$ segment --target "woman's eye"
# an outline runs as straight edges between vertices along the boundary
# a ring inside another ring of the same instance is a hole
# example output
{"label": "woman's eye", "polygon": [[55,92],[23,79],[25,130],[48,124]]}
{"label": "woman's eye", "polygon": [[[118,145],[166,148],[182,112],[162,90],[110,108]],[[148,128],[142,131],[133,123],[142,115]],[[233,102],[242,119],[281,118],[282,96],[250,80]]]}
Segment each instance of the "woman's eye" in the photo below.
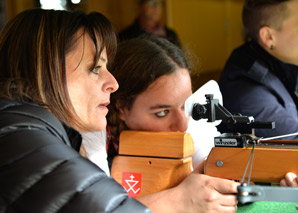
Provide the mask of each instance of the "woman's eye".
{"label": "woman's eye", "polygon": [[100,66],[96,66],[93,68],[89,69],[89,71],[97,75],[99,75],[99,69],[102,67]]}
{"label": "woman's eye", "polygon": [[155,116],[161,118],[161,117],[165,117],[169,112],[169,110],[165,110],[155,113]]}

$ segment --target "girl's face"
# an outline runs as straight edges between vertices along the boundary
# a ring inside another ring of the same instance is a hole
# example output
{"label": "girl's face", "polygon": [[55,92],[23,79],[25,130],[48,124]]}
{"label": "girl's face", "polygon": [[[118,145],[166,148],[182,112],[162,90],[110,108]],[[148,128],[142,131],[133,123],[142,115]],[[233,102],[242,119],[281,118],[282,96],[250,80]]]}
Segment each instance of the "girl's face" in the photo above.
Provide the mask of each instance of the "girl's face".
{"label": "girl's face", "polygon": [[191,81],[189,73],[185,68],[178,68],[178,70],[172,74],[163,76],[159,78],[154,82],[142,93],[137,96],[130,110],[119,107],[120,114],[120,118],[125,122],[129,129],[143,131],[176,131],[183,132],[187,130],[188,124],[188,119],[185,114],[184,108],[184,104],[187,98],[192,94],[191,85]]}
{"label": "girl's face", "polygon": [[[70,99],[75,111],[80,119],[82,120],[84,125],[88,128],[88,131],[94,131],[103,130],[106,126],[107,123],[106,118],[108,111],[107,106],[110,102],[110,94],[118,89],[118,83],[107,69],[107,56],[106,49],[103,50],[98,63],[94,66],[94,62],[96,50],[93,41],[87,33],[82,37],[83,30],[78,31],[79,40],[76,46],[66,57],[66,72],[67,86]],[[84,131],[82,130],[77,128],[78,131]]]}

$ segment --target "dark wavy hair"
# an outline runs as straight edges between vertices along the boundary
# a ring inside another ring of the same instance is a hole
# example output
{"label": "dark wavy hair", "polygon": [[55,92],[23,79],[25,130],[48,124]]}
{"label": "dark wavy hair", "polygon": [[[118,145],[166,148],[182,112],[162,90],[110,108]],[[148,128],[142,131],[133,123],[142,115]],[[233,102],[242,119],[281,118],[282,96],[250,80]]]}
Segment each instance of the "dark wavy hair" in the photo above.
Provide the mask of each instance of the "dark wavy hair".
{"label": "dark wavy hair", "polygon": [[191,69],[184,53],[180,48],[165,39],[150,35],[146,35],[141,37],[121,42],[118,47],[114,62],[110,70],[118,82],[119,84],[119,88],[115,93],[111,94],[111,104],[109,105],[108,124],[111,130],[112,134],[118,136],[123,129],[126,129],[126,127],[119,117],[119,111],[117,108],[117,104],[129,110],[132,106],[137,96],[143,92],[155,81],[162,76],[171,74],[177,71],[177,68],[186,68],[190,73]]}

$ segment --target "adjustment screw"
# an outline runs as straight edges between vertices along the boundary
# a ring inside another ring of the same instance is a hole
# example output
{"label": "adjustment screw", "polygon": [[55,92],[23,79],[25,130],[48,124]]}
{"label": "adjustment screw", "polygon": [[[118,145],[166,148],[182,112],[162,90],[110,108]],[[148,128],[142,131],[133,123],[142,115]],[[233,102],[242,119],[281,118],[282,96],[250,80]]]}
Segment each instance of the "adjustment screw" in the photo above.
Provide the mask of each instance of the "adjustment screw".
{"label": "adjustment screw", "polygon": [[219,160],[216,162],[216,164],[218,167],[222,167],[223,165],[223,161]]}

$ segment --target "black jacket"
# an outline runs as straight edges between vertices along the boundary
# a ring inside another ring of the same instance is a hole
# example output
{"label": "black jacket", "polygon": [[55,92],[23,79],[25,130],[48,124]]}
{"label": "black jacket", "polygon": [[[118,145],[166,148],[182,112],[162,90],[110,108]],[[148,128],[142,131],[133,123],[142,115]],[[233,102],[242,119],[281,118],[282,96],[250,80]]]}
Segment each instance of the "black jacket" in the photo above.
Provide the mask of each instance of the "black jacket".
{"label": "black jacket", "polygon": [[[249,42],[234,50],[226,64],[219,83],[220,89],[222,93],[224,106],[233,114],[240,113],[243,115],[252,116],[258,121],[275,122],[275,129],[255,129],[255,134],[260,137],[270,137],[298,132],[298,80],[298,66],[285,63],[275,58],[268,53],[260,46],[254,42]],[[298,139],[297,135],[281,139]]]}
{"label": "black jacket", "polygon": [[0,102],[0,212],[101,212],[151,212],[145,207],[133,198],[129,198],[125,191],[113,178],[109,177],[95,165],[88,160],[80,156],[78,152],[73,148],[64,128],[61,124],[53,115],[43,108],[39,106],[31,104],[25,104],[1,99]]}

